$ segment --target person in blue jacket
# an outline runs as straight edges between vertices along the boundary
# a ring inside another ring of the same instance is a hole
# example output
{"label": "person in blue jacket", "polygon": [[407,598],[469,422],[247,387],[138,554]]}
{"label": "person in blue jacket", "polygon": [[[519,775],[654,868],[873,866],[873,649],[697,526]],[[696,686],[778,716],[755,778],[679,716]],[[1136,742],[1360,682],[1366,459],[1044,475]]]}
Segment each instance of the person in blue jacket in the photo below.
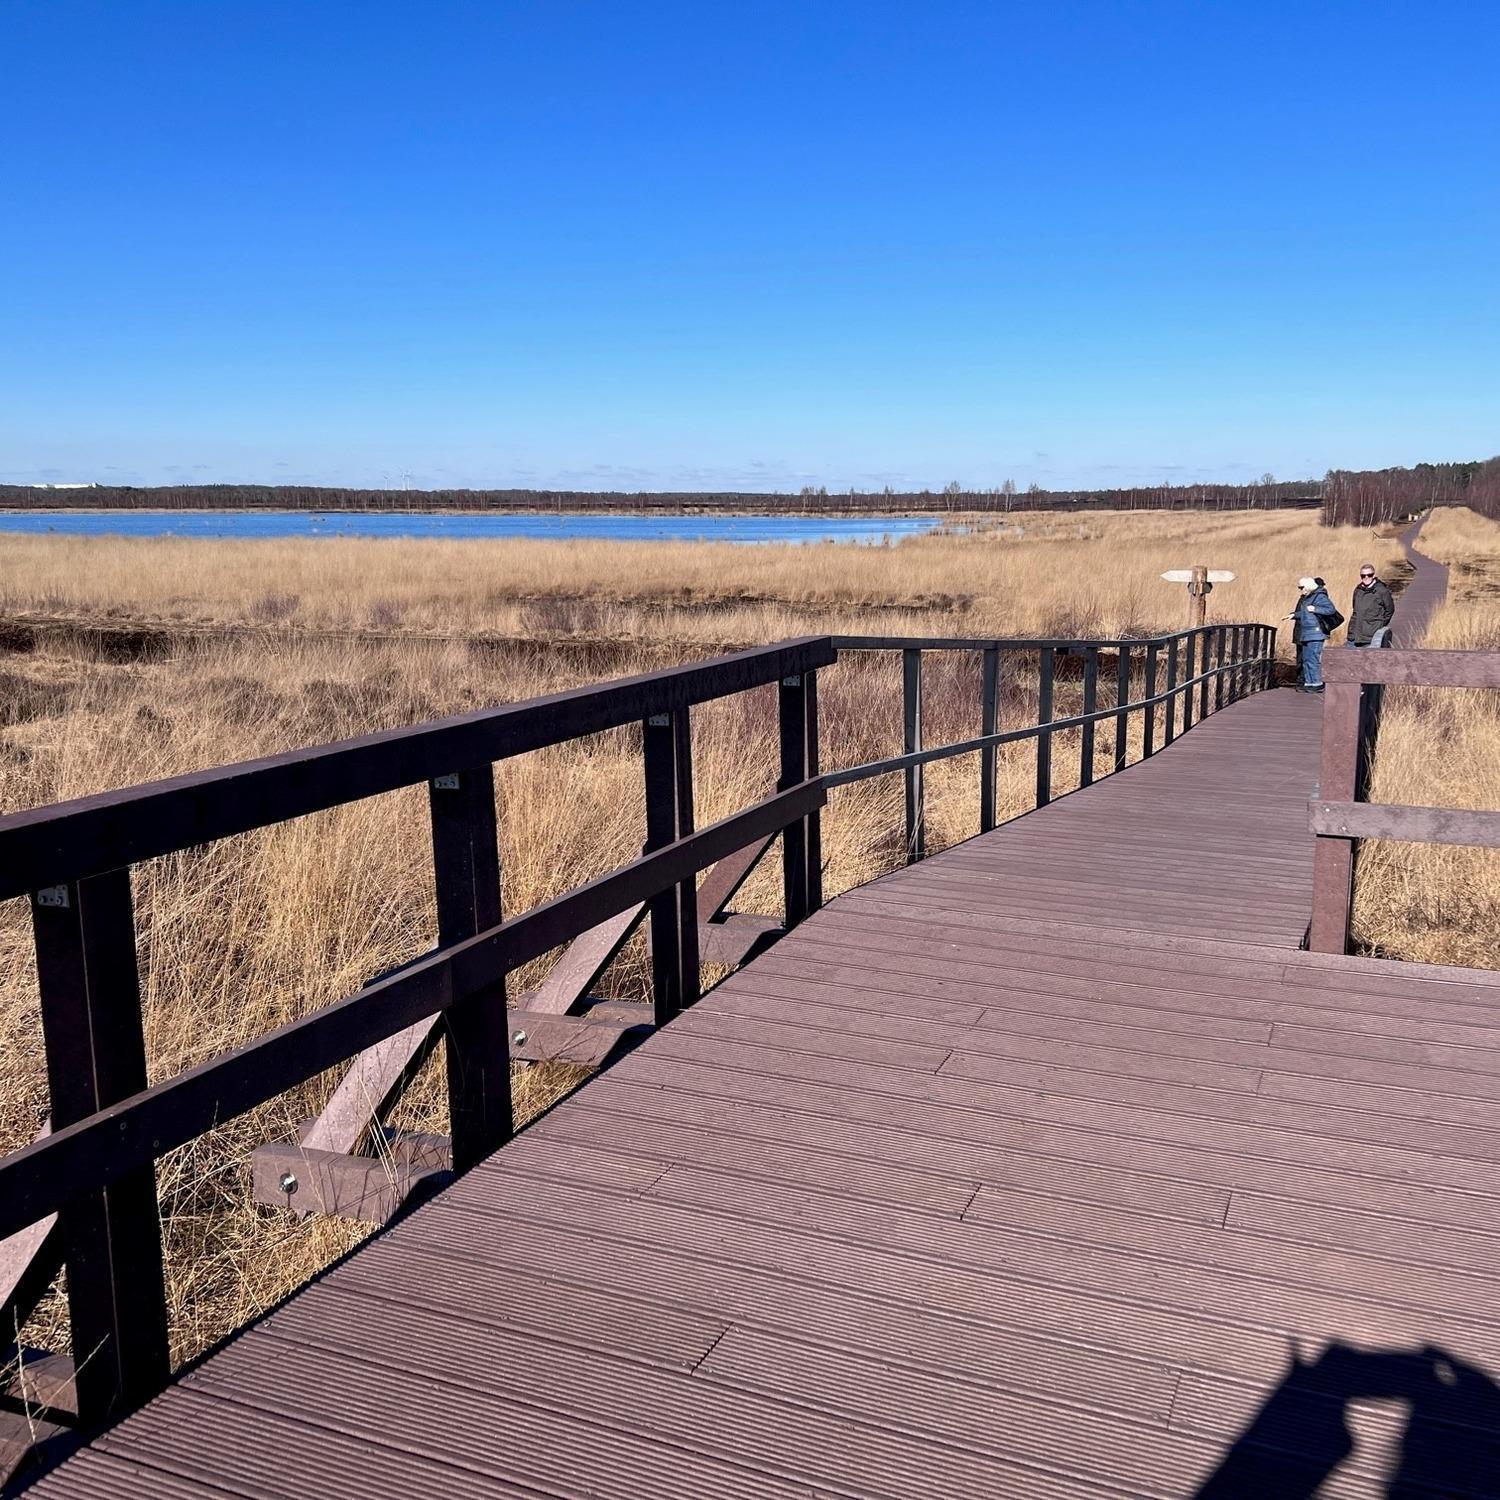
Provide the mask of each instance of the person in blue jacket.
{"label": "person in blue jacket", "polygon": [[1314,577],[1304,577],[1298,580],[1300,595],[1292,614],[1286,617],[1294,623],[1293,639],[1297,647],[1302,679],[1299,691],[1321,693],[1324,687],[1322,675],[1322,653],[1331,633],[1341,619],[1321,580]]}

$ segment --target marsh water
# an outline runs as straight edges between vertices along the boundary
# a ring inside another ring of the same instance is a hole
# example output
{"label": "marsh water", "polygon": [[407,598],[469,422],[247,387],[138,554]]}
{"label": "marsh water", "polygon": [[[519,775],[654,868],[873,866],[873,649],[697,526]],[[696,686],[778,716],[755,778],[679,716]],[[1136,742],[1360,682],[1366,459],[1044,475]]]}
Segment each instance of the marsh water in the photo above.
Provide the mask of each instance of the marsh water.
{"label": "marsh water", "polygon": [[403,538],[520,538],[673,541],[719,541],[750,544],[827,542],[878,545],[932,530],[942,523],[937,516],[848,516],[727,514],[519,513],[476,512],[138,511],[0,511],[0,531],[78,535],[177,536],[188,538],[368,537]]}

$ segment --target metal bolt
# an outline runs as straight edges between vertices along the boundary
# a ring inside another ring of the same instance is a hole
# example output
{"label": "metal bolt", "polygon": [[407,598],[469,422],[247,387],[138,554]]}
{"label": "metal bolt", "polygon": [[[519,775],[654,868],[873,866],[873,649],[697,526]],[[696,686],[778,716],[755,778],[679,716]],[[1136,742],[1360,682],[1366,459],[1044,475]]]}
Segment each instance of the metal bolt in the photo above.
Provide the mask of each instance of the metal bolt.
{"label": "metal bolt", "polygon": [[518,1030],[513,1034],[512,1041],[514,1045],[521,1045],[525,1043],[527,1039],[527,1032],[524,1030]]}
{"label": "metal bolt", "polygon": [[289,1170],[283,1172],[278,1179],[279,1188],[285,1195],[290,1196],[296,1191],[299,1185],[296,1175]]}

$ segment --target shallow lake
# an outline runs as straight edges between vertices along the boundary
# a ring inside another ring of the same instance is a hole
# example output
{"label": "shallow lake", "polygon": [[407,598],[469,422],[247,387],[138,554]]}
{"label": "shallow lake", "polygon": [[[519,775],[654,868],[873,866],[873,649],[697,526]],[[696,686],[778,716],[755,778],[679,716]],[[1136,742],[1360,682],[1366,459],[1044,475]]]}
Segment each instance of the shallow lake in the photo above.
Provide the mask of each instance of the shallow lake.
{"label": "shallow lake", "polygon": [[738,543],[848,543],[874,545],[931,530],[941,523],[936,516],[777,516],[746,514],[658,514],[654,515],[461,512],[143,511],[0,511],[0,531],[80,535],[175,536],[195,538],[356,537],[596,539],[666,541],[722,541]]}

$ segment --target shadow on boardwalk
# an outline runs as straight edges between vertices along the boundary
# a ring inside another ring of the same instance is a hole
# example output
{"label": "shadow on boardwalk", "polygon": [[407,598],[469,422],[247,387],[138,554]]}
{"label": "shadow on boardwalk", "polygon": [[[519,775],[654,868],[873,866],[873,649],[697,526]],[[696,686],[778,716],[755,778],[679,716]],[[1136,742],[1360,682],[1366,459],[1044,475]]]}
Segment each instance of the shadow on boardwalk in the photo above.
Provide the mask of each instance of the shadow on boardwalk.
{"label": "shadow on boardwalk", "polygon": [[1295,1359],[1287,1374],[1227,1454],[1222,1465],[1199,1490],[1194,1500],[1310,1500],[1357,1448],[1348,1420],[1350,1405],[1359,1402],[1401,1403],[1406,1408],[1399,1446],[1385,1484],[1389,1500],[1431,1496],[1500,1494],[1500,1387],[1481,1370],[1434,1346],[1414,1351],[1365,1351],[1335,1342],[1313,1363]]}

